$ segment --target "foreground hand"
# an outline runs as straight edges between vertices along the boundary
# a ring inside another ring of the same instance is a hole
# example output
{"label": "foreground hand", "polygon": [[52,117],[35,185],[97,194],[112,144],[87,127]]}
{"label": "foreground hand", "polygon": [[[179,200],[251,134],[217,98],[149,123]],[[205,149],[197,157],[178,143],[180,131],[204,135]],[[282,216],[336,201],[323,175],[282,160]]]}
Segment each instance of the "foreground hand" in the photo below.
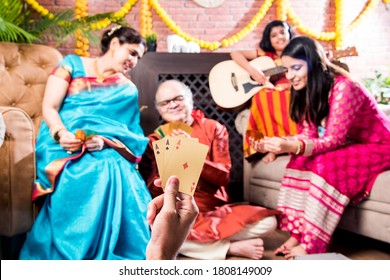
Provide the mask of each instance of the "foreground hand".
{"label": "foreground hand", "polygon": [[[168,180],[165,189],[165,193],[153,199],[148,206],[147,220],[150,225],[152,230],[151,235],[151,239],[147,247],[146,254],[146,259],[175,259],[182,244],[188,235],[199,212],[198,208],[192,196],[181,193],[178,193],[179,182],[177,177],[171,176]],[[161,180],[155,180],[156,185],[161,185]]]}

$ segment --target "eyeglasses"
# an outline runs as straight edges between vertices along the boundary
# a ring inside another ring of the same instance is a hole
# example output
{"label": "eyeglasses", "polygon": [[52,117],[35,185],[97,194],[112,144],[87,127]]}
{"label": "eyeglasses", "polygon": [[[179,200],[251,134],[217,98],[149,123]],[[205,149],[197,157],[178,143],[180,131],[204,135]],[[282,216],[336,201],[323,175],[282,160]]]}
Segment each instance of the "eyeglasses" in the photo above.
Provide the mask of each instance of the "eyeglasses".
{"label": "eyeglasses", "polygon": [[168,106],[171,102],[174,102],[176,104],[182,102],[184,100],[184,96],[182,95],[178,95],[180,96],[177,96],[171,99],[162,101],[157,103],[157,106],[160,107],[164,107]]}

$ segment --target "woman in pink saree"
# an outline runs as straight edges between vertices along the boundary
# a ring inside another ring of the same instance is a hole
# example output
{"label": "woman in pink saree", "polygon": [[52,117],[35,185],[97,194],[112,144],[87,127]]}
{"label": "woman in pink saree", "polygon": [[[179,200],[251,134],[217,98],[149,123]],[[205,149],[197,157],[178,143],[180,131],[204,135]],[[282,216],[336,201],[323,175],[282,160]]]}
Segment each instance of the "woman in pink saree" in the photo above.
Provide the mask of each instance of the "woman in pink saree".
{"label": "woman in pink saree", "polygon": [[300,255],[327,252],[332,235],[348,203],[357,203],[369,195],[374,181],[381,171],[390,170],[390,153],[386,152],[390,150],[390,119],[379,110],[373,97],[363,85],[355,80],[345,71],[329,62],[321,46],[310,37],[296,37],[287,45],[282,54],[282,62],[288,71],[286,75],[292,85],[290,111],[291,118],[298,123],[298,135],[286,138],[273,137],[251,143],[259,152],[292,153],[283,178],[277,209],[283,212],[279,217],[279,229],[290,232],[290,238],[276,250],[274,254],[283,254],[287,260]]}

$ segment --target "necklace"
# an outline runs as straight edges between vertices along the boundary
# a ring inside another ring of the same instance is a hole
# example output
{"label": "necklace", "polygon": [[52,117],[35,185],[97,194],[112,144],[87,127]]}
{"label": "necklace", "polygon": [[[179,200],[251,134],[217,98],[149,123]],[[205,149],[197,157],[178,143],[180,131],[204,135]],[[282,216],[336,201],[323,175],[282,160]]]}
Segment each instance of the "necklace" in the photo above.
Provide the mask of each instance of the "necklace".
{"label": "necklace", "polygon": [[100,72],[98,68],[98,59],[100,58],[96,58],[94,61],[94,70],[96,74],[97,77],[96,80],[98,83],[103,83],[103,82],[106,77],[101,73]]}

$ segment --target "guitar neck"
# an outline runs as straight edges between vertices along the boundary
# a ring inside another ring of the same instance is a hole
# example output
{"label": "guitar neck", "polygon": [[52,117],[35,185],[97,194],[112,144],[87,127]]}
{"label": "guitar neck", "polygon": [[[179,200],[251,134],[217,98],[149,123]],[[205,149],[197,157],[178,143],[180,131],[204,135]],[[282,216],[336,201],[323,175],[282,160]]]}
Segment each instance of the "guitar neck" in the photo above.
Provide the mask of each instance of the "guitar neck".
{"label": "guitar neck", "polygon": [[281,66],[276,66],[278,67],[274,67],[263,71],[263,72],[265,75],[266,76],[272,76],[278,74],[283,73],[287,71],[285,67]]}

